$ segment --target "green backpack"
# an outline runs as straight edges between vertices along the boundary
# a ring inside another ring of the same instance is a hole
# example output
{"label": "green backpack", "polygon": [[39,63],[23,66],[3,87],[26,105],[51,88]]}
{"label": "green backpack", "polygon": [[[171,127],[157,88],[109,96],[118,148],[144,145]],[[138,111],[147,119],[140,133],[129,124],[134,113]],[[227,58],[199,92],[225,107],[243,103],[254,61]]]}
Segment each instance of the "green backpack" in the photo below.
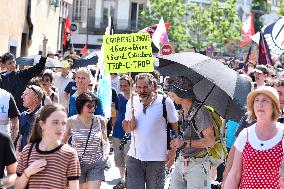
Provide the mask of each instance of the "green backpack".
{"label": "green backpack", "polygon": [[[208,155],[209,158],[212,166],[217,167],[222,163],[224,163],[226,160],[228,154],[227,151],[225,144],[225,138],[222,136],[221,131],[222,121],[220,117],[212,107],[205,105],[203,106],[209,111],[211,116],[214,133],[216,143],[215,144],[213,147],[208,148],[205,150],[197,154],[195,157],[198,158],[204,157]],[[196,131],[198,130],[196,126],[195,121],[192,121],[192,124],[195,131],[198,135],[200,139],[201,138],[200,134]],[[199,110],[198,106],[197,108],[193,108],[197,111]],[[197,103],[197,106],[202,105],[199,103]],[[192,115],[194,116],[197,114],[196,113]]]}

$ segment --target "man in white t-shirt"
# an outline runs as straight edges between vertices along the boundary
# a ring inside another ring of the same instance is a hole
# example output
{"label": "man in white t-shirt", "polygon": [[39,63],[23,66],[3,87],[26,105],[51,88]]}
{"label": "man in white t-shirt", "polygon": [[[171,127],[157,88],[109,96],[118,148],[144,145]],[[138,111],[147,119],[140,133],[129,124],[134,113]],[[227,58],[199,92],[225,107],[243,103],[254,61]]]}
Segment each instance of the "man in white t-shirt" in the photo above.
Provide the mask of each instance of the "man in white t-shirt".
{"label": "man in white t-shirt", "polygon": [[[144,189],[146,184],[147,189],[164,189],[165,177],[165,161],[168,167],[173,163],[174,157],[173,150],[167,151],[167,126],[165,118],[163,116],[163,96],[153,92],[153,83],[154,77],[150,74],[146,73],[142,73],[137,75],[135,79],[138,96],[133,97],[133,116],[132,113],[131,100],[128,101],[126,109],[125,120],[123,123],[123,129],[127,132],[131,132],[131,142],[126,161],[127,175],[127,189]],[[171,98],[166,98],[165,102],[167,114],[167,119],[177,133],[178,131],[177,120],[178,122],[177,113]]]}
{"label": "man in white t-shirt", "polygon": [[72,73],[70,73],[70,65],[68,61],[66,59],[64,62],[64,68],[61,68],[61,72],[55,74],[54,77],[53,83],[56,88],[58,89],[59,93],[59,103],[65,107],[67,110],[68,108],[69,102],[67,101],[66,100],[64,96],[64,91],[69,82],[72,81]]}

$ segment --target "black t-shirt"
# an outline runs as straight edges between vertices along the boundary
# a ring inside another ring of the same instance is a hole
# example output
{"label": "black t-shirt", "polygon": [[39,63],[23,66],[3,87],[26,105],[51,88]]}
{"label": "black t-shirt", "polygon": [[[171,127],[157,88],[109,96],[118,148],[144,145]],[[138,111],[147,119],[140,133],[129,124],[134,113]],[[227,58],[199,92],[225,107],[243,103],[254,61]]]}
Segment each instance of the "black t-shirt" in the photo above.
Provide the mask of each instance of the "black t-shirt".
{"label": "black t-shirt", "polygon": [[11,94],[9,102],[9,105],[8,116],[11,120],[12,119],[19,116],[20,113],[16,105],[15,99],[14,98],[12,94]]}
{"label": "black t-shirt", "polygon": [[16,162],[16,156],[14,146],[11,139],[6,133],[2,132],[0,132],[0,178],[3,178],[4,174],[4,169],[5,167],[10,165]]}

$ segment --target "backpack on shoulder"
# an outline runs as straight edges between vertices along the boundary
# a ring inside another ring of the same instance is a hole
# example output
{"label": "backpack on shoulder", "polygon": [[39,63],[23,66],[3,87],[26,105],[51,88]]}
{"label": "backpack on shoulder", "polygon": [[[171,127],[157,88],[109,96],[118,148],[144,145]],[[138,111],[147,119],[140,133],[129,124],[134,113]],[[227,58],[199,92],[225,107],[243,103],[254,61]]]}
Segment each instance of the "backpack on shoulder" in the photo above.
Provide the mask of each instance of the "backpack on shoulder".
{"label": "backpack on shoulder", "polygon": [[[204,106],[209,112],[211,117],[213,129],[214,130],[215,144],[213,147],[208,148],[204,151],[199,153],[194,157],[200,158],[204,157],[208,155],[209,158],[212,166],[217,167],[222,163],[224,163],[228,154],[225,144],[225,138],[222,136],[221,131],[222,121],[220,117],[212,107],[205,105]],[[197,134],[198,134],[199,138],[202,138],[200,134],[198,132],[195,121],[195,117],[199,109],[201,108],[202,104],[197,102],[195,106],[190,113],[189,120],[191,120],[192,126]],[[194,117],[191,119],[192,115]]]}

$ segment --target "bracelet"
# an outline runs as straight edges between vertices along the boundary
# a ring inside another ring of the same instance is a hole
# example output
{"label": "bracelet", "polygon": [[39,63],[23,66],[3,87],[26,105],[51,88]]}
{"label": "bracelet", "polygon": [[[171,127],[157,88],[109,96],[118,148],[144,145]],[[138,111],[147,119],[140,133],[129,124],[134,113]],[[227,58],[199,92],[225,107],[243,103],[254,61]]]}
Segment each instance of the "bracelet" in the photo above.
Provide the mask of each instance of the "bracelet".
{"label": "bracelet", "polygon": [[188,142],[184,142],[182,146],[181,147],[176,150],[179,151],[186,147],[187,143]]}
{"label": "bracelet", "polygon": [[31,177],[27,176],[27,175],[25,171],[23,172],[25,177],[29,179]]}

